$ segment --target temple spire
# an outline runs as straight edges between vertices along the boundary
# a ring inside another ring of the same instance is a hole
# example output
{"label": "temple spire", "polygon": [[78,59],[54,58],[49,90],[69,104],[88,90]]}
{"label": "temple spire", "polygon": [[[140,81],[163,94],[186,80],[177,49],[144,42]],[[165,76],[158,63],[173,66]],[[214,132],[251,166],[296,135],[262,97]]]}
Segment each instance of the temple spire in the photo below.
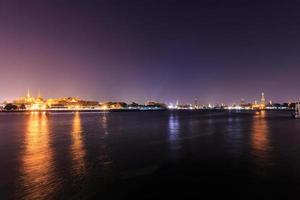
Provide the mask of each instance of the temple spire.
{"label": "temple spire", "polygon": [[29,99],[30,97],[30,91],[31,90],[27,89],[27,95],[26,95]]}
{"label": "temple spire", "polygon": [[266,101],[264,92],[262,92],[261,97],[261,104],[266,105]]}

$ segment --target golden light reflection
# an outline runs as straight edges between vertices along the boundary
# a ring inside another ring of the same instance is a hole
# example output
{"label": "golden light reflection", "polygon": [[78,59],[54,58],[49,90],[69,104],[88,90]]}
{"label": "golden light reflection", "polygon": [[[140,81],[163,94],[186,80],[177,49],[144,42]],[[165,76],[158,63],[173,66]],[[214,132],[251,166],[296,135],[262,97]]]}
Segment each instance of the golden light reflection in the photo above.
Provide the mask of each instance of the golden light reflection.
{"label": "golden light reflection", "polygon": [[268,124],[266,118],[266,111],[261,111],[259,115],[254,115],[254,117],[252,127],[251,141],[252,153],[254,155],[258,165],[263,166],[270,164],[271,164],[270,150],[272,149],[269,138],[269,129]]}
{"label": "golden light reflection", "polygon": [[55,178],[53,162],[53,151],[50,144],[50,137],[47,114],[43,113],[32,112],[29,116],[29,119],[27,123],[27,128],[25,136],[25,144],[24,153],[22,159],[22,186],[24,193],[18,195],[22,195],[22,199],[47,199],[54,191],[58,184],[54,182]]}
{"label": "golden light reflection", "polygon": [[85,151],[83,142],[82,137],[82,132],[83,134],[82,127],[80,114],[79,112],[75,112],[73,121],[72,130],[72,134],[71,132],[72,138],[72,143],[71,148],[72,156],[73,168],[77,176],[78,175],[82,175],[85,171],[85,159],[84,161],[85,155]]}

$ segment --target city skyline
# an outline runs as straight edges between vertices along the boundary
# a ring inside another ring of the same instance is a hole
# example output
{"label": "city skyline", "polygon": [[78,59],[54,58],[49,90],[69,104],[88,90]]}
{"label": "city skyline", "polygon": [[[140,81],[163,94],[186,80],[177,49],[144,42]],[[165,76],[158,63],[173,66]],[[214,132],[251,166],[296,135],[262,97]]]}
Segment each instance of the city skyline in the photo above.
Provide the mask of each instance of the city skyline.
{"label": "city skyline", "polygon": [[118,99],[114,101],[104,100],[105,101],[100,101],[93,99],[89,99],[85,97],[74,96],[70,96],[66,95],[58,97],[47,97],[43,96],[40,90],[37,93],[37,95],[32,94],[30,90],[28,88],[25,95],[25,93],[24,93],[13,99],[7,100],[7,99],[2,102],[3,103],[13,103],[20,100],[25,99],[32,101],[34,101],[34,99],[47,100],[66,98],[76,99],[80,100],[84,100],[88,101],[101,103],[114,102],[136,103],[141,104],[147,104],[148,102],[152,102],[163,103],[167,105],[174,105],[178,104],[185,105],[225,105],[230,106],[234,105],[251,104],[263,103],[264,105],[269,104],[284,103],[288,103],[299,102],[298,100],[292,101],[274,102],[272,99],[265,96],[265,92],[261,92],[259,96],[254,97],[250,98],[241,98],[235,101],[230,103],[224,102],[199,102],[198,98],[195,98],[189,102],[179,102],[178,98],[176,101],[174,100],[170,102],[157,101],[149,99],[143,102],[133,101],[130,102],[122,100],[123,99]]}
{"label": "city skyline", "polygon": [[150,100],[162,102],[193,102],[194,97],[204,103],[233,103],[243,98],[250,102],[260,98],[256,95],[264,91],[273,102],[297,101],[300,97],[297,87],[300,83],[298,76],[300,72],[299,63],[300,40],[298,36],[300,32],[300,3],[283,4],[278,1],[254,1],[244,2],[232,1],[194,2],[184,3],[169,1],[143,1],[142,3],[130,1],[56,1],[11,1],[5,0],[0,2],[0,66],[1,70],[0,101],[16,99],[29,87],[32,91],[41,91],[44,97],[74,96],[101,101],[109,101],[144,102]]}
{"label": "city skyline", "polygon": [[[195,100],[198,103],[203,105],[208,104],[216,105],[221,104],[231,105],[235,104],[237,105],[241,103],[241,102],[248,103],[253,103],[261,101],[262,96],[260,95],[265,95],[265,91],[262,91],[254,97],[242,97],[231,102],[218,101],[214,102],[213,101],[209,102],[203,102],[198,100],[202,98],[200,98],[196,97],[186,102],[182,101],[180,102],[177,97],[177,99],[174,99],[168,102],[164,101],[158,101],[155,99],[146,99],[145,101],[141,102],[133,100],[131,101],[127,101],[123,99],[106,99],[104,98],[100,100],[98,99],[89,99],[88,97],[75,95],[52,96],[43,96],[40,89],[36,93],[32,93],[30,89],[27,89],[26,94],[26,96],[24,92],[22,94],[12,98],[8,98],[2,97],[5,99],[1,101],[0,102],[12,102],[17,99],[18,99],[23,96],[24,97],[29,96],[38,98],[41,97],[47,99],[58,98],[62,98],[73,97],[92,101],[105,102],[125,102],[129,103],[134,102],[142,104],[144,103],[153,101],[154,102],[158,102],[170,104],[174,104],[179,102],[182,104],[195,104]],[[273,101],[273,99],[268,96],[269,97],[265,98],[265,102],[269,103],[270,102],[277,103],[298,102],[300,101],[297,99],[291,99],[280,101]]]}
{"label": "city skyline", "polygon": [[171,110],[193,110],[210,109],[225,110],[223,109],[232,110],[256,110],[254,111],[263,110],[288,110],[295,109],[296,105],[299,105],[298,101],[296,102],[272,102],[271,100],[267,100],[264,92],[262,91],[260,101],[256,100],[253,102],[246,102],[244,98],[241,99],[239,103],[227,104],[222,103],[208,104],[199,103],[197,98],[194,99],[194,103],[179,103],[178,99],[176,103],[168,102],[170,103],[162,102],[148,101],[143,103],[118,101],[100,102],[87,99],[81,99],[77,97],[44,98],[39,91],[38,96],[31,95],[29,88],[26,94],[9,102],[7,101],[0,103],[0,111],[8,112],[12,111],[27,112],[27,111],[34,112],[39,111],[43,112],[50,111],[68,112],[79,111],[117,111],[115,110],[124,111],[153,111],[170,109]]}

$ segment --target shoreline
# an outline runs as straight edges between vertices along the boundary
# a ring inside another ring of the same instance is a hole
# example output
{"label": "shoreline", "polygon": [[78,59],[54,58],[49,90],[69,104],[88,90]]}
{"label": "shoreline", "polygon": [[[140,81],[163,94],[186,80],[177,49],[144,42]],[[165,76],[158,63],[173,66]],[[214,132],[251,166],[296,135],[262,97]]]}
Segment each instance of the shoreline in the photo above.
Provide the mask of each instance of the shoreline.
{"label": "shoreline", "polygon": [[29,113],[33,112],[44,113],[44,112],[49,113],[67,113],[80,112],[85,113],[83,112],[91,113],[95,113],[112,112],[150,112],[165,111],[168,109],[120,109],[102,110],[93,109],[87,110],[82,110],[78,109],[80,110],[10,110],[12,111],[5,110],[1,110],[0,113]]}
{"label": "shoreline", "polygon": [[233,112],[231,111],[237,112],[241,112],[248,111],[252,112],[269,111],[287,111],[291,112],[295,110],[293,109],[275,109],[251,110],[245,110],[223,109],[116,109],[100,110],[90,109],[84,110],[78,109],[80,110],[9,110],[11,111],[5,110],[0,110],[0,113],[29,113],[33,112],[44,113],[44,112],[49,113],[71,113],[75,112],[88,113],[95,113],[114,112],[158,112],[165,111],[188,112],[207,111],[224,111]]}

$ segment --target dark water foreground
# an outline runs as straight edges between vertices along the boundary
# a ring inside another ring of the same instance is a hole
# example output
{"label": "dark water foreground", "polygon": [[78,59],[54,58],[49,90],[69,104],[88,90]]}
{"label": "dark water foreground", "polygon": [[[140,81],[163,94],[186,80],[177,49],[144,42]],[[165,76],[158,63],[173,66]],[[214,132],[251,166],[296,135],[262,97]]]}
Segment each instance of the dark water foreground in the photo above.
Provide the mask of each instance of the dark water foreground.
{"label": "dark water foreground", "polygon": [[98,113],[72,113],[64,114],[12,113],[0,114],[0,199],[144,199],[160,199],[163,195],[169,198],[175,197],[190,198],[194,196],[210,199],[217,197],[235,199],[298,199],[300,195],[300,120],[291,119],[289,112],[263,112],[259,114],[252,112],[203,112],[193,111],[169,112],[160,112]]}

